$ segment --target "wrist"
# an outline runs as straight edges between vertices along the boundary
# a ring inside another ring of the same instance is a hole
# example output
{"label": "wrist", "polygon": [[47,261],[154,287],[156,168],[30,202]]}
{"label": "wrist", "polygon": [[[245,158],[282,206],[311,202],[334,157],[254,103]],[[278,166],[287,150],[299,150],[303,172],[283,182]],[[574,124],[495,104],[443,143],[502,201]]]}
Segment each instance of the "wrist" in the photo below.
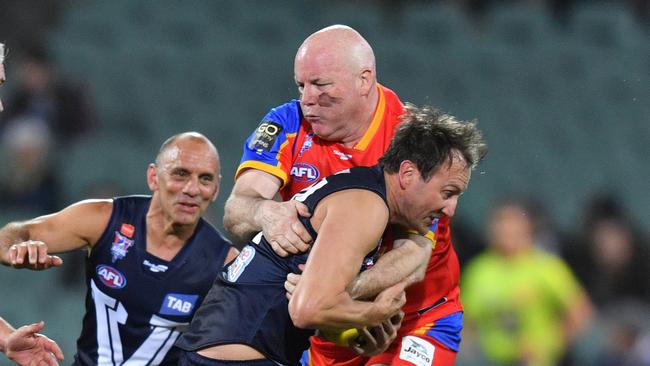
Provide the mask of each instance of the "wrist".
{"label": "wrist", "polygon": [[253,215],[252,215],[256,229],[258,231],[263,229],[263,225],[265,221],[266,213],[270,209],[269,205],[273,203],[274,201],[266,199],[261,198],[261,199],[256,200],[256,202],[252,205]]}

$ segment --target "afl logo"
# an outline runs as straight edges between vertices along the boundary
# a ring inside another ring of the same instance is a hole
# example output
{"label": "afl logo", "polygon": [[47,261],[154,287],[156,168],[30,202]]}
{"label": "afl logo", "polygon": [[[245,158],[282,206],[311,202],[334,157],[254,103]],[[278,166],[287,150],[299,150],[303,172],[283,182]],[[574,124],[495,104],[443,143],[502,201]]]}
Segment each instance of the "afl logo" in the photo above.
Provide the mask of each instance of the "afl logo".
{"label": "afl logo", "polygon": [[310,164],[302,162],[297,162],[299,163],[295,163],[291,169],[291,174],[295,179],[296,181],[301,182],[312,182],[318,179],[320,175],[318,169],[314,166]]}
{"label": "afl logo", "polygon": [[99,278],[102,282],[105,285],[112,288],[119,289],[123,288],[126,284],[126,278],[122,273],[115,269],[109,266],[103,265],[99,265],[96,269]]}

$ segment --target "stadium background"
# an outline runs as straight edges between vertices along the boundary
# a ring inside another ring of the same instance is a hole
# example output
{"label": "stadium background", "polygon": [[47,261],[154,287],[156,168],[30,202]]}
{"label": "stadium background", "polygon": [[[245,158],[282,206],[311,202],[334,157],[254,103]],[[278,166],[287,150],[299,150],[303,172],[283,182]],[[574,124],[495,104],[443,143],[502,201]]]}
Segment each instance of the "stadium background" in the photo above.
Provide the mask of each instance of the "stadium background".
{"label": "stadium background", "polygon": [[[298,45],[312,31],[334,23],[348,24],[360,31],[374,47],[380,82],[396,91],[403,100],[419,104],[433,104],[464,119],[477,119],[487,138],[490,150],[486,161],[474,175],[469,191],[463,197],[456,222],[480,234],[488,207],[497,198],[513,193],[530,194],[543,202],[557,230],[568,231],[578,224],[586,199],[599,192],[613,191],[640,224],[645,223],[650,205],[648,158],[650,154],[650,46],[648,19],[624,1],[576,1],[566,14],[552,12],[549,1],[497,1],[474,14],[454,1],[117,1],[0,1],[0,38],[19,55],[21,43],[35,39],[43,41],[59,71],[83,84],[95,107],[98,124],[79,140],[56,147],[56,164],[62,187],[62,206],[87,197],[90,186],[108,182],[118,194],[147,193],[144,172],[162,140],[178,131],[198,130],[213,140],[221,152],[223,181],[220,197],[209,214],[214,224],[220,227],[223,204],[231,189],[243,142],[269,108],[297,96],[293,78],[293,58]],[[59,271],[36,273],[0,268],[0,314],[16,325],[45,318],[47,334],[58,341],[71,361],[83,311],[83,286],[66,283]],[[0,224],[34,214],[5,209],[0,202]],[[11,52],[6,62],[8,81],[1,95],[8,96],[15,87]],[[11,156],[3,156],[0,162],[4,168]]]}

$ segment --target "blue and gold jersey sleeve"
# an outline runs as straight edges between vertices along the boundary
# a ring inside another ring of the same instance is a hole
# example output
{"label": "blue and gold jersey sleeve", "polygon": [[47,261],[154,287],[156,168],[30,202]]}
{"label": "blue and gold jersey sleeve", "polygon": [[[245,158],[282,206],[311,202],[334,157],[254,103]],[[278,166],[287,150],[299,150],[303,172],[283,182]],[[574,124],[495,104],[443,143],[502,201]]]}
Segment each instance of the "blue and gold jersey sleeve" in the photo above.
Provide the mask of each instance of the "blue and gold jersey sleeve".
{"label": "blue and gold jersey sleeve", "polygon": [[235,176],[236,179],[245,169],[255,169],[267,172],[279,178],[284,186],[288,180],[291,167],[293,143],[299,130],[302,117],[298,101],[292,101],[275,108],[266,114],[255,130],[247,139],[243,148],[243,154]]}

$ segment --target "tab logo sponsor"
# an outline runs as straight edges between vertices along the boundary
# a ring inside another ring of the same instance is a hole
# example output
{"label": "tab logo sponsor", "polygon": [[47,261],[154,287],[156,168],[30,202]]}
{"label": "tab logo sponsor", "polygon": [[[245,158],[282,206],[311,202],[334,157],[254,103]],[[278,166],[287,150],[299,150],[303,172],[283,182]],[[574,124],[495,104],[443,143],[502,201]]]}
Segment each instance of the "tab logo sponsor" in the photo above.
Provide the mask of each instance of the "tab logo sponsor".
{"label": "tab logo sponsor", "polygon": [[299,182],[312,182],[318,179],[320,175],[320,173],[314,165],[302,162],[297,162],[292,166],[290,174],[294,177],[295,180]]}
{"label": "tab logo sponsor", "polygon": [[400,354],[400,359],[410,362],[418,366],[432,366],[435,350],[435,346],[424,339],[412,336],[406,336],[402,338],[402,342]]}
{"label": "tab logo sponsor", "polygon": [[120,289],[126,286],[126,278],[121,272],[116,269],[106,265],[98,265],[96,268],[97,275],[103,284],[111,288]]}
{"label": "tab logo sponsor", "polygon": [[168,293],[165,297],[161,306],[160,314],[167,315],[171,315],[182,316],[191,315],[194,309],[198,299],[198,295],[179,294],[173,293]]}

